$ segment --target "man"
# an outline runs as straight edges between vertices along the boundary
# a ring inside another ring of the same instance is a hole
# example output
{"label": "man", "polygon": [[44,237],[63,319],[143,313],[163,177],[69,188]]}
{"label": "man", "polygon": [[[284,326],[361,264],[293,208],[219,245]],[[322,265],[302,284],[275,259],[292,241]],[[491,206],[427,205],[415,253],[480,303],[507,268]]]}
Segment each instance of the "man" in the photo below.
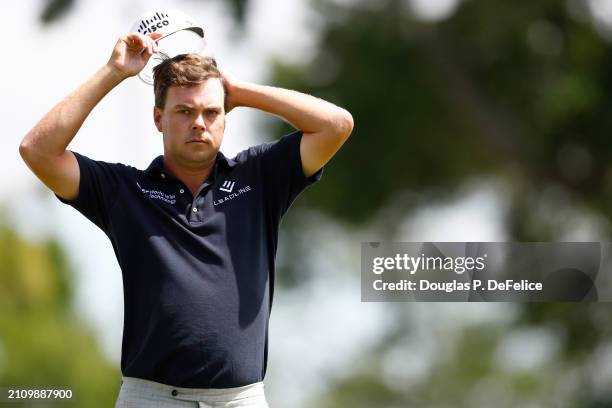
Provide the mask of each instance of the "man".
{"label": "man", "polygon": [[[26,135],[20,146],[20,154],[37,177],[63,202],[71,205],[100,227],[111,241],[123,274],[125,309],[121,365],[123,379],[116,407],[148,406],[179,407],[232,406],[267,407],[263,387],[267,358],[268,323],[273,292],[274,264],[280,220],[298,194],[321,176],[322,168],[348,138],[354,125],[350,113],[328,102],[293,91],[243,82],[221,73],[213,59],[194,55],[181,55],[160,64],[155,70],[154,124],[163,135],[164,155],[156,158],[144,172],[127,165],[98,162],[66,149],[95,105],[116,85],[141,71],[157,47],[154,40],[160,35],[130,33],[119,38],[108,62],[87,81],[58,104]],[[280,116],[300,130],[272,143],[251,147],[230,160],[219,151],[225,127],[225,114],[238,106],[251,107]]]}

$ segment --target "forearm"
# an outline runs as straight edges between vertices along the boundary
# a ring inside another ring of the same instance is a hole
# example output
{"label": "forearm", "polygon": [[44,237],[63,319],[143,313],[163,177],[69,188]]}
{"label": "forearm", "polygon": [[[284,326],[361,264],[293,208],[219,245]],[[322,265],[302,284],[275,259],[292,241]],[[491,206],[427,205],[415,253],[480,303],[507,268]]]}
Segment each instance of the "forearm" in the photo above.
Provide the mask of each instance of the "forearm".
{"label": "forearm", "polygon": [[309,95],[295,91],[286,89],[243,82],[237,82],[231,91],[233,105],[249,107],[261,110],[281,117],[305,133],[316,133],[328,130],[333,132],[340,133],[348,127],[352,127],[352,118],[347,111],[331,103]]}
{"label": "forearm", "polygon": [[123,80],[122,76],[107,65],[103,65],[94,75],[78,88],[66,97],[47,113],[28,133],[21,142],[20,149],[22,156],[31,155],[37,157],[47,157],[58,156],[63,153],[82,125],[86,118],[101,99]]}

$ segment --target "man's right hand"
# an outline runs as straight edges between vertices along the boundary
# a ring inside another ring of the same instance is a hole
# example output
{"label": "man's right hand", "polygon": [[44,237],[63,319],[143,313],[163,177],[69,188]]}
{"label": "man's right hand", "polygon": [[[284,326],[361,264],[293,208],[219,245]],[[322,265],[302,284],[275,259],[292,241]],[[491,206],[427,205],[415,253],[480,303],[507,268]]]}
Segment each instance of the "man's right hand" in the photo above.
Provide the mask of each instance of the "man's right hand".
{"label": "man's right hand", "polygon": [[107,65],[123,79],[136,75],[144,68],[150,58],[157,50],[157,45],[154,41],[162,36],[158,33],[152,33],[146,36],[138,33],[130,33],[119,37]]}

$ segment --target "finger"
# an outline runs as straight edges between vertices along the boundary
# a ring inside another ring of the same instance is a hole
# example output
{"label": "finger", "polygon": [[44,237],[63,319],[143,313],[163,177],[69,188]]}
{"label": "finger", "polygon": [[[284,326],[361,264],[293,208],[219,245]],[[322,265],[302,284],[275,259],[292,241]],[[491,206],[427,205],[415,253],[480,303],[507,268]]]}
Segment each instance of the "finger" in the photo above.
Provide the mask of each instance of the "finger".
{"label": "finger", "polygon": [[145,55],[147,58],[151,56],[152,54],[152,52],[150,44],[147,42],[145,42],[140,50],[140,54]]}
{"label": "finger", "polygon": [[142,41],[143,39],[143,48],[141,52],[146,54],[151,55],[153,50],[152,46],[152,42],[150,38],[147,36],[143,36]]}
{"label": "finger", "polygon": [[157,52],[157,45],[155,41],[151,38],[149,36],[148,41],[150,44],[151,48],[151,52],[152,54],[156,52]]}
{"label": "finger", "polygon": [[144,48],[143,52],[150,56],[153,52],[152,43],[151,39],[147,36],[143,36],[143,40]]}
{"label": "finger", "polygon": [[133,50],[140,48],[138,44],[138,38],[131,35],[127,35],[122,39],[128,49]]}
{"label": "finger", "polygon": [[134,50],[139,49],[141,49],[146,46],[145,41],[145,37],[137,33],[131,33],[125,36],[125,41],[128,47],[129,48]]}
{"label": "finger", "polygon": [[152,47],[152,52],[155,53],[158,51],[158,45],[157,40],[161,38],[163,34],[157,33],[151,33],[147,34],[146,39],[151,43]]}

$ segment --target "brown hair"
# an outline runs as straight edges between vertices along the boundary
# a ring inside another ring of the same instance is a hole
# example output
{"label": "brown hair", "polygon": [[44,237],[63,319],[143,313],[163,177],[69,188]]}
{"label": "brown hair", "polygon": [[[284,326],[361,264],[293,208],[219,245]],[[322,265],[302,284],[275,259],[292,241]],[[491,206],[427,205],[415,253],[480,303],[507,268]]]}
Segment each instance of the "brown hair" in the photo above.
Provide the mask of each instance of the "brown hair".
{"label": "brown hair", "polygon": [[219,78],[223,86],[225,95],[224,102],[227,111],[227,96],[228,96],[226,84],[214,58],[193,54],[181,54],[172,58],[168,58],[153,68],[154,82],[155,106],[164,110],[168,90],[170,86],[177,86],[186,87],[195,86],[202,83],[210,78]]}

